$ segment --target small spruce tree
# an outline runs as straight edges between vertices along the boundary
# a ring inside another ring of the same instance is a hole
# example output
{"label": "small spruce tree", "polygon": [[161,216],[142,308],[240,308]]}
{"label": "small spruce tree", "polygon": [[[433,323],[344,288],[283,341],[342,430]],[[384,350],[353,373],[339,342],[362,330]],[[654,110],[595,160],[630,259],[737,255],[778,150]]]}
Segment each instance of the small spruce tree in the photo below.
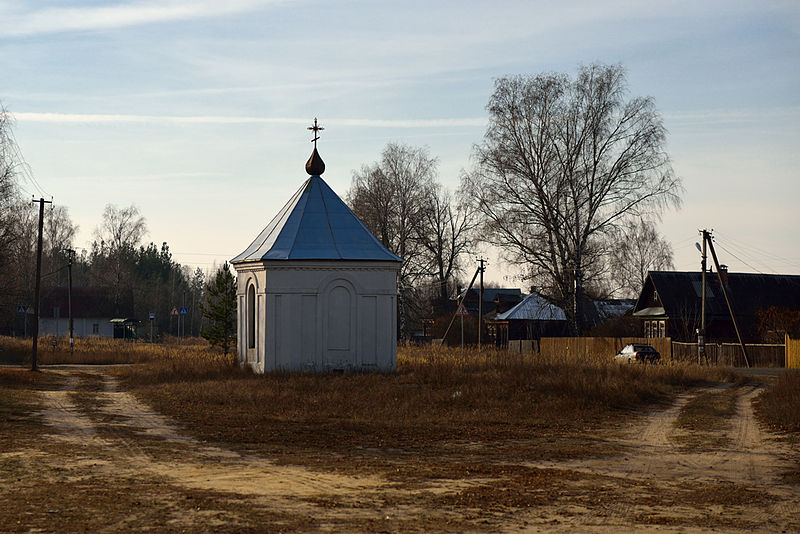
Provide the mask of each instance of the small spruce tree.
{"label": "small spruce tree", "polygon": [[220,346],[226,356],[235,343],[236,335],[236,284],[227,262],[226,261],[206,286],[206,302],[200,305],[203,316],[209,321],[209,326],[201,331],[201,335],[210,342],[212,346]]}

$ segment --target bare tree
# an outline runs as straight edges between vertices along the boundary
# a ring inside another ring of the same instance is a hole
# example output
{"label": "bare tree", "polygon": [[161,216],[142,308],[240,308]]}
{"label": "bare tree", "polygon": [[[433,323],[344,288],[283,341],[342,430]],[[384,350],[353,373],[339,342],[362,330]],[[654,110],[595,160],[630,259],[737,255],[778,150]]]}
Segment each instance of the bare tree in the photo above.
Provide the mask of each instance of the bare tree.
{"label": "bare tree", "polygon": [[464,176],[463,184],[486,221],[484,239],[505,249],[508,259],[527,265],[534,282],[549,290],[569,314],[575,333],[581,333],[584,286],[592,277],[586,265],[601,265],[604,238],[614,224],[624,217],[639,214],[659,214],[666,206],[679,204],[680,182],[673,173],[669,158],[664,149],[666,133],[652,98],[626,98],[628,90],[622,66],[593,65],[580,68],[574,81],[562,73],[498,78],[488,106],[490,121],[483,143],[475,148],[476,167]]}
{"label": "bare tree", "polygon": [[[68,263],[66,250],[72,248],[74,238],[78,228],[72,221],[67,207],[60,205],[52,206],[45,210],[44,229],[44,236],[45,263],[47,272],[56,271]],[[59,276],[48,283],[51,285],[66,283],[67,277],[66,271],[58,271]]]}
{"label": "bare tree", "polygon": [[616,231],[612,235],[612,242],[607,259],[608,263],[608,270],[609,292],[620,297],[634,298],[639,295],[649,271],[654,270],[673,270],[673,251],[670,243],[659,234],[653,222],[645,219],[639,219]]}
{"label": "bare tree", "polygon": [[18,226],[14,223],[12,211],[13,206],[19,202],[16,180],[16,167],[15,144],[11,133],[12,123],[12,117],[0,103],[0,268],[10,260],[10,251],[12,243],[17,239],[15,230]]}
{"label": "bare tree", "polygon": [[47,251],[51,257],[55,257],[59,252],[72,247],[74,238],[78,228],[72,221],[67,207],[59,205],[46,210],[44,225],[44,237],[46,244]]}
{"label": "bare tree", "polygon": [[449,299],[448,285],[460,270],[460,258],[473,243],[472,233],[476,220],[474,209],[469,203],[454,199],[448,190],[436,183],[424,201],[420,223],[416,228],[416,237],[423,249],[424,270],[432,276],[437,289],[438,307],[443,306]]}
{"label": "bare tree", "polygon": [[430,156],[426,148],[389,143],[382,152],[380,160],[353,173],[352,185],[347,195],[348,203],[355,213],[382,243],[392,252],[403,258],[399,283],[401,292],[400,296],[401,336],[406,337],[405,320],[408,310],[406,290],[410,290],[419,279],[426,274],[424,251],[417,238],[424,221],[423,213],[428,198],[433,188],[437,169],[437,159]]}
{"label": "bare tree", "polygon": [[147,230],[146,221],[134,205],[124,208],[120,208],[112,204],[107,204],[104,210],[101,224],[95,231],[95,239],[111,251],[118,251],[124,249],[132,250],[138,247]]}
{"label": "bare tree", "polygon": [[144,218],[136,207],[132,205],[126,208],[120,208],[109,203],[105,208],[101,225],[95,229],[95,239],[92,244],[92,273],[95,283],[112,287],[114,292],[115,304],[120,305],[123,290],[132,288],[134,279],[133,267],[135,262],[136,250],[147,231],[146,223]]}

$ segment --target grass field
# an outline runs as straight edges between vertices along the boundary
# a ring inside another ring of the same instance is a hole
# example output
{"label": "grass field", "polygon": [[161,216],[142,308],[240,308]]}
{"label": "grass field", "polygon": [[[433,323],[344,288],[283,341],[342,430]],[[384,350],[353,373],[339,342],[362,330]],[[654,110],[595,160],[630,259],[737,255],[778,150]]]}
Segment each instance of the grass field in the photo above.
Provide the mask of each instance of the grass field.
{"label": "grass field", "polygon": [[[526,526],[519,513],[541,526],[553,521],[583,523],[569,514],[589,514],[589,523],[611,517],[626,528],[647,525],[757,530],[773,524],[774,513],[784,514],[779,525],[800,526],[762,476],[754,486],[735,468],[726,473],[721,466],[735,464],[740,452],[735,442],[736,400],[756,387],[729,369],[682,365],[616,365],[603,358],[583,360],[444,348],[432,346],[399,348],[396,374],[254,374],[200,342],[164,346],[106,341],[89,346],[72,361],[138,364],[99,369],[45,369],[37,374],[21,368],[0,368],[0,440],[7,492],[0,502],[0,514],[14,520],[0,525],[72,530],[109,524],[149,527],[155,522],[165,531],[182,530],[168,525],[178,517],[200,532],[209,513],[247,532],[268,524],[273,530],[378,531],[492,531],[501,525]],[[800,411],[796,377],[786,375],[757,402],[759,417],[796,436],[793,415]],[[280,477],[268,473],[285,468],[287,489],[298,492],[283,509],[271,497],[261,501],[225,488],[225,481],[279,483]],[[130,404],[113,404],[126,396],[177,422],[179,433],[196,438],[192,443],[160,436],[157,420]],[[356,491],[329,489],[304,495],[302,484],[323,484],[333,472],[342,481],[369,478],[382,489]],[[687,438],[675,448],[653,436],[630,435],[672,410],[676,417],[662,421],[665,437],[675,428]],[[52,427],[42,432],[42,420],[57,425],[61,414],[74,418],[72,430],[54,437]],[[236,458],[207,456],[206,446],[241,453]],[[42,514],[29,504],[41,500],[58,515]],[[41,399],[49,399],[50,416],[35,411]],[[800,483],[793,471],[783,476],[788,489]],[[725,517],[706,514],[709,506],[724,507]],[[311,507],[311,513],[298,512],[299,503]],[[676,465],[691,465],[691,470],[675,472]],[[679,414],[675,396],[685,399]],[[42,456],[27,460],[32,448]],[[722,432],[726,440],[710,439]]]}
{"label": "grass field", "polygon": [[287,462],[317,463],[342,469],[359,469],[365,460],[390,466],[392,451],[438,456],[456,444],[472,443],[469,461],[494,461],[508,454],[528,458],[559,458],[610,453],[597,429],[669,399],[673,392],[692,386],[735,379],[728,370],[694,366],[620,366],[604,361],[543,360],[533,355],[516,355],[495,351],[462,351],[443,347],[400,347],[397,373],[340,375],[271,373],[256,375],[239,368],[231,358],[174,352],[164,359],[151,359],[141,365],[119,370],[124,385],[160,412],[184,421],[200,437],[283,458]]}
{"label": "grass field", "polygon": [[800,371],[794,371],[783,375],[777,379],[771,388],[764,393],[756,404],[756,409],[759,416],[770,428],[779,432],[800,434]]}
{"label": "grass field", "polygon": [[[74,351],[70,351],[68,339],[64,337],[42,336],[38,340],[37,359],[38,365],[59,364],[97,364],[101,365],[139,363],[150,361],[160,361],[171,358],[175,353],[189,357],[216,358],[216,353],[205,340],[197,338],[179,339],[169,336],[166,342],[152,344],[139,341],[130,341],[97,337],[75,338]],[[0,363],[30,365],[31,361],[32,340],[0,336]]]}

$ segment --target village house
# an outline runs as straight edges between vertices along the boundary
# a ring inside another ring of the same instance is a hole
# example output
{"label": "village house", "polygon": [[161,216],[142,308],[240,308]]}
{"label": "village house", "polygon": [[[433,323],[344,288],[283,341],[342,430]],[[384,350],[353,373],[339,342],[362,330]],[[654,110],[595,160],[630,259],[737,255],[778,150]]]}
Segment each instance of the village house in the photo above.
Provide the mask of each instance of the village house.
{"label": "village house", "polygon": [[[677,341],[695,342],[701,323],[702,297],[702,272],[651,271],[648,275],[636,304],[633,315],[642,321],[642,335],[647,338],[669,337]],[[744,273],[729,273],[725,267],[721,266],[720,274],[729,296],[744,342],[755,342],[759,340],[759,312],[774,307],[793,309],[800,309],[800,276]],[[706,276],[706,341],[736,341],[736,334],[717,274],[709,271]]]}
{"label": "village house", "polygon": [[[129,338],[135,335],[135,322],[133,318],[133,294],[131,290],[123,291],[119,297],[115,298],[113,289],[100,287],[74,287],[72,290],[71,303],[73,322],[74,338],[93,336],[113,338]],[[39,323],[39,335],[48,336],[67,336],[69,332],[69,296],[68,289],[64,287],[55,287],[42,289]]]}
{"label": "village house", "polygon": [[260,372],[278,369],[288,370],[337,371],[359,370],[396,371],[397,279],[402,260],[383,246],[321,177],[325,167],[315,147],[305,169],[310,176],[249,246],[231,261],[237,272],[238,328],[238,351],[240,363]]}
{"label": "village house", "polygon": [[567,318],[563,310],[534,291],[521,301],[509,309],[497,315],[487,323],[490,337],[494,344],[501,347],[507,346],[509,341],[520,340],[535,340],[544,337],[562,336],[567,334],[568,328]]}
{"label": "village house", "polygon": [[[506,311],[523,300],[524,295],[519,288],[484,288],[483,293],[482,312],[485,318],[492,318],[499,313]],[[477,316],[479,311],[480,290],[474,287],[467,290],[459,289],[453,299],[456,302],[461,301],[466,310],[470,315]]]}

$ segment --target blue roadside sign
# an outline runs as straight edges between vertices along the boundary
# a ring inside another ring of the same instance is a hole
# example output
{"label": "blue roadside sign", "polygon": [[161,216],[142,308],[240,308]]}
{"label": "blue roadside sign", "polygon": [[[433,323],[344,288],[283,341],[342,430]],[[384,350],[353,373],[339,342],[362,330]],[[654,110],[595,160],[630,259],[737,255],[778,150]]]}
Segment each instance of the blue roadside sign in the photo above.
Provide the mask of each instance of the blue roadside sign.
{"label": "blue roadside sign", "polygon": [[27,310],[27,306],[25,305],[18,305],[17,308],[17,313],[21,314],[25,314]]}
{"label": "blue roadside sign", "polygon": [[149,319],[150,321],[154,321],[156,316],[155,312],[149,312]]}
{"label": "blue roadside sign", "polygon": [[181,307],[180,310],[180,314],[181,316],[185,316],[188,315],[188,307]]}

